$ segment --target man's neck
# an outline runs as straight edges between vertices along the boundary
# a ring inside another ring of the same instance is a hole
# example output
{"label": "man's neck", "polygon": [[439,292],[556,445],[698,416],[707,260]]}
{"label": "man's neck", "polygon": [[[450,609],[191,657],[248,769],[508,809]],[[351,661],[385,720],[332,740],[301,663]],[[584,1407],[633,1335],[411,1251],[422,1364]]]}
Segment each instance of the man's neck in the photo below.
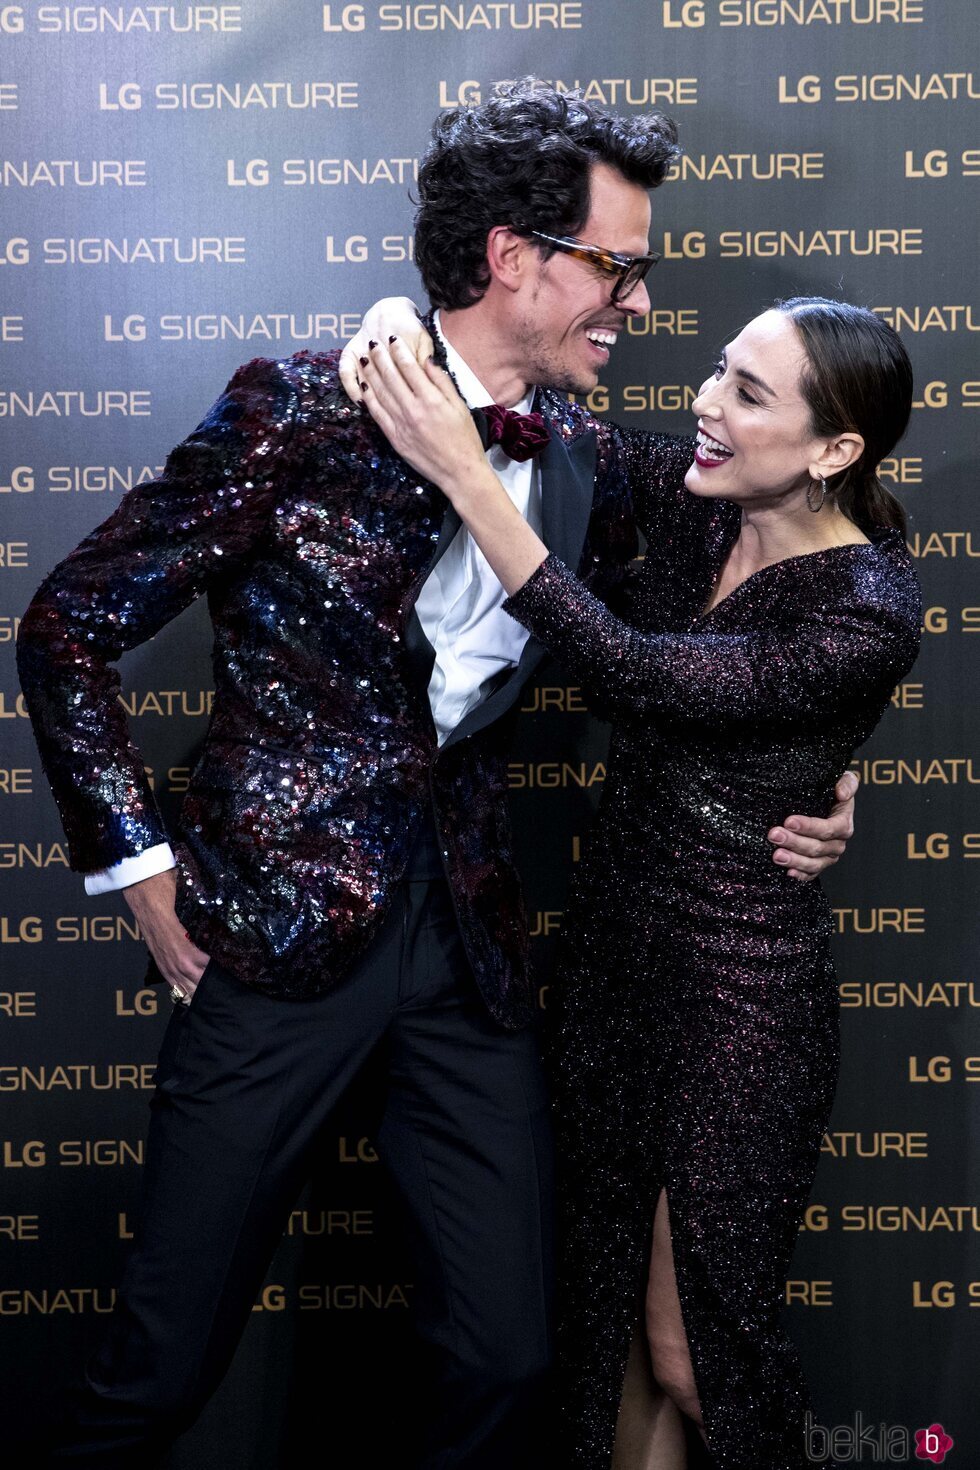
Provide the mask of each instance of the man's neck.
{"label": "man's neck", "polygon": [[513,342],[502,329],[494,314],[487,309],[482,300],[472,307],[450,311],[440,309],[439,324],[442,334],[493,397],[494,401],[506,407],[512,407],[526,396],[530,387],[521,372],[520,364],[515,362]]}

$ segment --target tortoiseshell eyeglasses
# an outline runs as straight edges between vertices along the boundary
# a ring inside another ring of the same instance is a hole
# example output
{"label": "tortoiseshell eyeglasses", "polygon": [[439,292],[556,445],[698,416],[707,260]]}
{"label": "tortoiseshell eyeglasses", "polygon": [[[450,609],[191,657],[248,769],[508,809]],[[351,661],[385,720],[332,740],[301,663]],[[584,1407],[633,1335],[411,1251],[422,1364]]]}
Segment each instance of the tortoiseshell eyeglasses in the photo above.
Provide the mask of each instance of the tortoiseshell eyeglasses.
{"label": "tortoiseshell eyeglasses", "polygon": [[661,257],[656,253],[640,256],[628,256],[570,237],[557,237],[532,229],[527,232],[533,237],[547,243],[554,249],[587,262],[603,274],[617,278],[610,299],[613,305],[624,301],[636,288]]}

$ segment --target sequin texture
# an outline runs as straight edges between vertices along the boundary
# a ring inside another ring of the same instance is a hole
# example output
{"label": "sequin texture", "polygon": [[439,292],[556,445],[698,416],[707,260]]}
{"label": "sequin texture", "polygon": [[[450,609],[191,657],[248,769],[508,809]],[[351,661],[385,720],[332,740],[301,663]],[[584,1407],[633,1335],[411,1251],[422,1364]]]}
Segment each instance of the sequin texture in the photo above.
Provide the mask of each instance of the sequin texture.
{"label": "sequin texture", "polygon": [[[574,877],[555,988],[552,1059],[563,1176],[562,1346],[568,1466],[588,1470],[609,1466],[630,1334],[640,1319],[654,1209],[665,1188],[682,1310],[710,1449],[719,1470],[803,1470],[807,1391],[799,1360],[779,1320],[785,1277],[831,1110],[839,1059],[838,1007],[829,908],[818,884],[801,884],[773,863],[766,832],[792,812],[827,813],[835,780],[874,727],[917,652],[921,609],[913,566],[899,532],[883,530],[865,544],[797,557],[758,572],[704,616],[700,615],[739,525],[734,506],[692,497],[681,489],[637,503],[649,546],[626,622],[615,617],[552,555],[506,605],[615,718],[607,779],[595,827]],[[649,440],[626,435],[633,483],[654,482]]]}
{"label": "sequin texture", "polygon": [[[447,511],[446,497],[395,455],[364,410],[349,403],[339,384],[336,354],[300,354],[279,362],[259,358],[240,368],[200,425],[171,453],[160,479],[136,487],[42,583],[22,621],[17,648],[21,681],[43,763],[64,823],[72,866],[87,873],[170,839],[178,864],[177,912],[195,943],[247,984],[284,999],[299,999],[336,987],[371,940],[387,910],[424,812],[434,812],[464,941],[490,1013],[505,1026],[523,1025],[534,1012],[528,936],[506,809],[506,708],[517,701],[519,677],[473,714],[473,733],[439,751],[427,697],[426,649],[413,642],[411,609],[436,554]],[[121,684],[113,663],[206,594],[214,633],[214,712],[173,833],[166,831],[117,695]],[[541,395],[561,463],[575,443],[589,451],[581,515],[582,569],[601,593],[620,581],[636,546],[624,466],[606,428],[596,481],[595,421],[557,395]]]}

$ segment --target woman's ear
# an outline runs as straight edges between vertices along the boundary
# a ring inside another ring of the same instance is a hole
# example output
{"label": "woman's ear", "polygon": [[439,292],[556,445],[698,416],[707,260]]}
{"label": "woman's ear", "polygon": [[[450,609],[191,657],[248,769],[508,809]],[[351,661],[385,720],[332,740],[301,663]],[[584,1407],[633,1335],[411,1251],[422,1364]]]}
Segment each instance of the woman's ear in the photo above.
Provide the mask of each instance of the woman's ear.
{"label": "woman's ear", "polygon": [[822,478],[829,479],[841,473],[860,458],[865,446],[862,436],[854,432],[846,432],[825,441],[820,455],[810,463],[809,472],[812,480]]}

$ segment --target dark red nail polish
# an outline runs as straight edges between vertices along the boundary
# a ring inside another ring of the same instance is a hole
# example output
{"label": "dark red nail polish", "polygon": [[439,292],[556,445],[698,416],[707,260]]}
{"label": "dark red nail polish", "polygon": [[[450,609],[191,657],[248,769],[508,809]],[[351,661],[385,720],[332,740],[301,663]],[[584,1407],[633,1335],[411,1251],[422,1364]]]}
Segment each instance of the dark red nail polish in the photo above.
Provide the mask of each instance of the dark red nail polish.
{"label": "dark red nail polish", "polygon": [[388,340],[389,344],[393,344],[398,340],[396,335],[390,335]]}
{"label": "dark red nail polish", "polygon": [[369,340],[368,347],[372,350],[378,346],[377,342],[373,340]]}
{"label": "dark red nail polish", "polygon": [[362,391],[366,393],[368,390],[369,386],[367,382],[361,382],[360,385]]}
{"label": "dark red nail polish", "polygon": [[369,360],[365,355],[359,358],[360,365],[365,367],[369,364]]}

